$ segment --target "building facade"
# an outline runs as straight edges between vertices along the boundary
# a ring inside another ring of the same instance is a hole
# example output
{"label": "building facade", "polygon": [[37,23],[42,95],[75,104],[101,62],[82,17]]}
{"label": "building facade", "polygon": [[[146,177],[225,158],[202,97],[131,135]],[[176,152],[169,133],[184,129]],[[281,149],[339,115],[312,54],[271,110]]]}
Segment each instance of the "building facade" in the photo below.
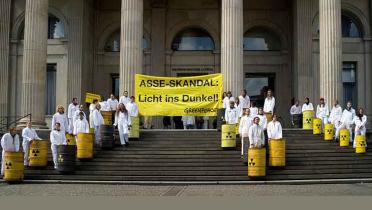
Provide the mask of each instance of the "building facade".
{"label": "building facade", "polygon": [[263,0],[259,1],[247,0],[180,0],[0,0],[0,116],[21,116],[31,113],[36,124],[42,125],[48,117],[54,113],[56,104],[68,105],[73,97],[83,100],[86,92],[98,93],[107,98],[111,92],[120,95],[126,89],[133,95],[134,73],[164,76],[189,76],[222,72],[224,76],[224,89],[238,95],[243,88],[247,89],[249,95],[261,105],[266,89],[273,89],[277,102],[276,111],[287,121],[292,99],[296,98],[303,102],[305,97],[309,97],[314,104],[318,103],[320,97],[325,97],[330,107],[337,98],[343,107],[348,100],[352,100],[355,107],[364,107],[371,119],[372,109],[371,29],[372,23],[372,0]]}

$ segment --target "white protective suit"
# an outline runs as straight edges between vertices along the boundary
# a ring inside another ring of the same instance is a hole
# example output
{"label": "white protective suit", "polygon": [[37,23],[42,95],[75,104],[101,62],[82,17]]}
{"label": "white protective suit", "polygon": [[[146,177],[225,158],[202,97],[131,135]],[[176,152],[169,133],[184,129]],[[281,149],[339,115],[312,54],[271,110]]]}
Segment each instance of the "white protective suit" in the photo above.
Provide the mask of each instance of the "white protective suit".
{"label": "white protective suit", "polygon": [[117,99],[113,99],[109,98],[107,101],[108,106],[109,106],[111,111],[116,111],[117,108],[119,103]]}
{"label": "white protective suit", "polygon": [[41,138],[39,138],[35,130],[27,127],[22,130],[22,139],[23,137],[22,145],[24,153],[24,165],[26,166],[28,165],[29,147],[31,141],[34,140],[41,140]]}
{"label": "white protective suit", "polygon": [[297,114],[301,114],[302,112],[301,106],[297,105],[299,106],[293,105],[290,110],[290,114],[293,115]]}
{"label": "white protective suit", "polygon": [[247,94],[244,98],[241,94],[239,97],[239,102],[244,110],[244,108],[250,108],[250,98]]}
{"label": "white protective suit", "polygon": [[73,135],[75,135],[75,136],[79,133],[89,133],[89,126],[88,121],[84,118],[83,120],[79,119],[77,119],[74,123],[74,128]]}
{"label": "white protective suit", "polygon": [[115,127],[116,125],[118,126],[119,134],[121,145],[125,145],[129,142],[128,137],[129,131],[129,127],[131,124],[131,120],[129,114],[130,113],[119,112],[119,113],[115,115]]}
{"label": "white protective suit", "polygon": [[351,107],[350,111],[346,109],[343,112],[341,118],[340,124],[337,126],[336,127],[336,134],[335,134],[338,139],[340,131],[340,130],[345,128],[349,130],[350,136],[350,137],[349,141],[352,142],[352,126],[354,123],[355,114],[355,110],[352,108]]}
{"label": "white protective suit", "polygon": [[4,162],[5,152],[18,152],[20,148],[19,148],[20,146],[19,137],[17,133],[13,138],[10,133],[5,133],[7,134],[4,134],[1,140],[2,154],[1,171],[1,175],[4,175]]}
{"label": "white protective suit", "polygon": [[50,134],[51,147],[53,159],[54,164],[54,168],[56,169],[58,168],[58,164],[57,160],[58,156],[58,149],[57,151],[58,145],[65,145],[67,144],[66,137],[65,133],[60,130],[61,131],[53,130],[52,130]]}
{"label": "white protective suit", "polygon": [[93,121],[93,111],[96,110],[96,105],[92,103],[91,105],[90,103],[89,110],[89,123],[91,128],[94,128]]}
{"label": "white protective suit", "polygon": [[102,115],[100,111],[96,109],[95,109],[92,114],[92,121],[95,133],[95,143],[98,144],[99,144],[101,140],[100,129],[101,125],[105,124],[104,123],[104,120]]}
{"label": "white protective suit", "polygon": [[[353,146],[354,148],[356,147],[356,143],[355,138],[357,135],[361,135],[366,136],[366,130],[367,116],[365,115],[363,115],[361,119],[357,116],[356,115],[354,119],[355,129],[355,134]],[[367,140],[366,142],[366,147],[367,145]]]}
{"label": "white protective suit", "polygon": [[269,140],[274,139],[282,139],[282,127],[280,122],[276,121],[272,121],[268,123],[267,128],[267,132]]}
{"label": "white protective suit", "polygon": [[69,103],[67,115],[68,120],[69,128],[68,130],[71,135],[73,131],[74,120],[74,116],[76,111],[79,110],[79,105],[74,105],[72,102],[70,105]]}
{"label": "white protective suit", "polygon": [[342,114],[342,110],[341,106],[337,105],[338,106],[333,106],[331,111],[330,114],[328,121],[334,125],[335,128],[337,123],[337,122],[341,120]]}
{"label": "white protective suit", "polygon": [[122,103],[125,105],[128,105],[126,104],[131,102],[129,101],[131,101],[129,96],[121,96],[119,100],[119,104]]}
{"label": "white protective suit", "polygon": [[183,125],[185,130],[186,130],[188,125],[196,126],[195,125],[195,117],[193,116],[182,116],[181,120],[183,121]]}
{"label": "white protective suit", "polygon": [[253,124],[249,129],[249,139],[250,145],[253,145],[253,147],[261,147],[265,145],[265,141],[264,130],[259,125]]}
{"label": "white protective suit", "polygon": [[322,123],[322,127],[324,130],[324,125],[328,123],[329,110],[327,104],[324,104],[324,106],[317,105],[316,116],[317,118],[321,119]]}
{"label": "white protective suit", "polygon": [[305,102],[302,106],[302,113],[305,111],[314,111],[314,107],[313,107],[312,103],[306,104]]}
{"label": "white protective suit", "polygon": [[239,110],[236,108],[230,109],[232,108],[227,108],[225,112],[225,119],[227,124],[237,124],[239,119]]}
{"label": "white protective suit", "polygon": [[249,129],[253,124],[253,118],[249,116],[246,115],[241,118],[239,126],[239,133],[241,137],[241,155],[245,154],[244,153],[243,148],[244,150],[244,143],[243,138],[245,138],[249,137]]}
{"label": "white protective suit", "polygon": [[266,97],[265,102],[264,100],[264,105],[263,109],[264,113],[274,113],[275,102],[275,98],[273,96],[271,97]]}
{"label": "white protective suit", "polygon": [[258,115],[258,108],[256,107],[250,107],[250,117],[254,118],[255,117]]}
{"label": "white protective suit", "polygon": [[235,98],[234,97],[230,97],[229,99],[229,97],[225,97],[223,100],[223,108],[228,109],[230,106],[230,101],[231,101],[235,102]]}
{"label": "white protective suit", "polygon": [[80,118],[80,112],[83,112],[84,116],[84,119],[88,119],[86,117],[86,113],[85,115],[84,111],[80,111],[80,109],[76,111],[75,112],[73,118],[73,122],[76,123],[74,122]]}
{"label": "white protective suit", "polygon": [[266,115],[257,115],[256,118],[257,116],[260,120],[259,124],[261,127],[262,128],[265,130],[267,129],[267,120]]}
{"label": "white protective suit", "polygon": [[64,132],[72,133],[72,131],[69,131],[68,121],[65,114],[61,114],[57,112],[53,115],[51,128],[53,129],[55,125],[56,122],[60,123],[60,129],[63,133]]}
{"label": "white protective suit", "polygon": [[129,114],[129,116],[136,117],[138,116],[138,107],[136,103],[134,102],[129,102],[128,104],[127,102],[126,108]]}

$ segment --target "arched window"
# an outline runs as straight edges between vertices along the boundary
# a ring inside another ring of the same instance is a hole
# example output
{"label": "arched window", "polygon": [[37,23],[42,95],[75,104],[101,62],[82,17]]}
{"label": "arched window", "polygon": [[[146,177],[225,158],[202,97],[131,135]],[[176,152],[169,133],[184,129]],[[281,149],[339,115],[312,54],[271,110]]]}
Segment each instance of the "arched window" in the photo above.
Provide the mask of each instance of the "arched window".
{"label": "arched window", "polygon": [[341,21],[342,23],[342,36],[345,37],[355,38],[362,37],[362,34],[360,29],[357,23],[350,17],[346,15],[342,15]]}
{"label": "arched window", "polygon": [[275,35],[275,33],[268,29],[261,27],[254,27],[246,32],[244,35],[244,50],[251,51],[277,51],[281,50],[281,42],[279,38]]}
{"label": "arched window", "polygon": [[[57,17],[52,14],[49,14],[48,19],[48,39],[56,39],[65,38],[65,27],[63,22]],[[22,40],[24,39],[24,22],[23,20],[19,33],[19,39]]]}
{"label": "arched window", "polygon": [[[110,36],[107,40],[104,47],[104,51],[109,52],[120,52],[120,29],[110,35]],[[144,38],[143,37],[142,46],[143,50],[145,50],[149,48],[149,44],[147,40]]]}
{"label": "arched window", "polygon": [[173,40],[171,48],[175,51],[211,51],[215,49],[215,47],[213,39],[208,32],[202,29],[196,28],[188,28],[178,33]]}

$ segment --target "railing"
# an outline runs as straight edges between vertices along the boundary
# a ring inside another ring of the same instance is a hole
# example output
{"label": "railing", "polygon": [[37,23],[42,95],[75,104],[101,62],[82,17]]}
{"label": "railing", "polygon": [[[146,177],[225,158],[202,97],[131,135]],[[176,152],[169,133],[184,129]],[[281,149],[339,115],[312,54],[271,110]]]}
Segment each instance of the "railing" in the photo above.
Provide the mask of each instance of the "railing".
{"label": "railing", "polygon": [[31,114],[26,114],[28,115],[20,116],[10,116],[0,117],[0,134],[5,133],[6,133],[9,128],[14,125],[18,125],[18,123],[22,120],[28,118],[31,122]]}

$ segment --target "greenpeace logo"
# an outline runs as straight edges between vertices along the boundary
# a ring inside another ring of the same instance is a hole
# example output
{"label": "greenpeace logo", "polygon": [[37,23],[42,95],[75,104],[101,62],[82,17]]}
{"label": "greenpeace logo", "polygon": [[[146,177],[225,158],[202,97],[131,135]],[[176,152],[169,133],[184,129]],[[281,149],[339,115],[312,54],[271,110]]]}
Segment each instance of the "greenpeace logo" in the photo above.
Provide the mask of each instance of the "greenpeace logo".
{"label": "greenpeace logo", "polygon": [[204,113],[202,114],[209,113],[216,113],[217,111],[217,109],[211,108],[186,108],[184,111],[184,113],[188,114],[193,113],[191,114],[200,113]]}

